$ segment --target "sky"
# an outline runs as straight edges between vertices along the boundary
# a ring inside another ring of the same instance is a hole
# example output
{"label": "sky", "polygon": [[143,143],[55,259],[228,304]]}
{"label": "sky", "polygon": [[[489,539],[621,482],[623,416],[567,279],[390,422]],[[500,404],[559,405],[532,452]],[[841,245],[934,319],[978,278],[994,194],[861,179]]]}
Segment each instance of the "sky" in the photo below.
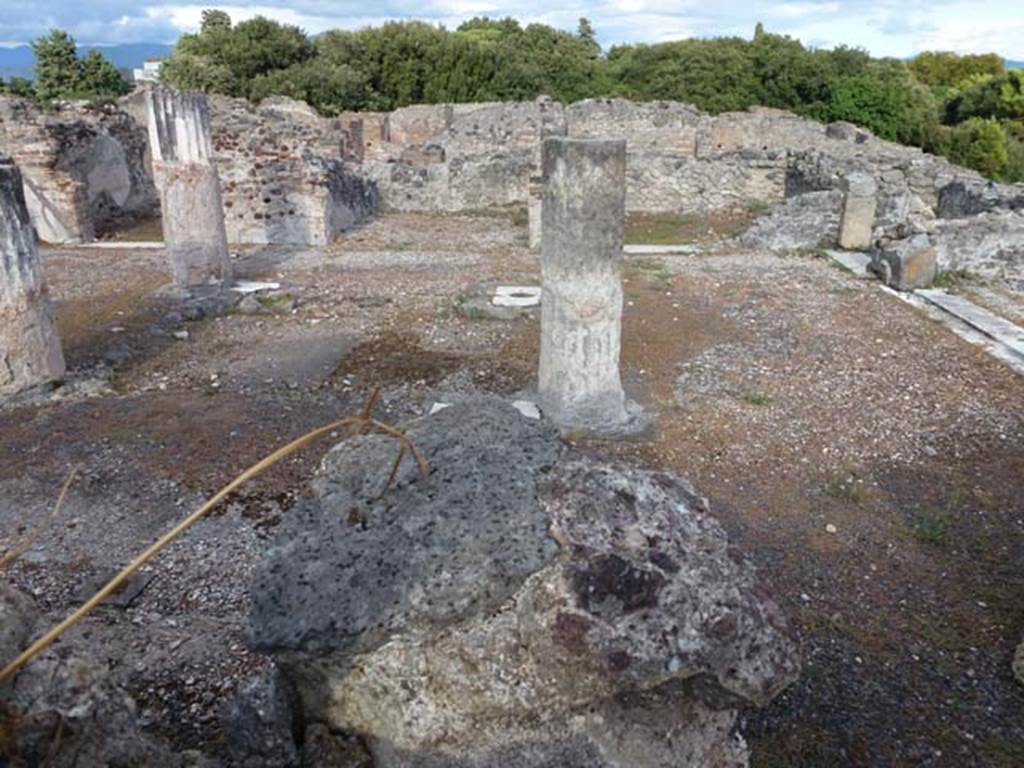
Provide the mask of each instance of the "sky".
{"label": "sky", "polygon": [[[453,28],[472,16],[513,17],[523,22],[538,22],[573,31],[581,15],[591,19],[602,44],[657,42],[687,37],[730,35],[750,37],[758,20],[771,32],[791,35],[816,48],[842,44],[864,48],[876,56],[906,57],[924,50],[951,50],[961,53],[996,52],[1009,59],[1024,59],[1024,4],[1019,0],[988,0],[982,3],[951,0],[787,0],[779,3],[766,0],[609,0],[590,2],[563,0],[557,4],[540,0],[376,0],[266,0],[267,4],[218,5],[237,21],[259,15],[298,25],[313,34],[332,28],[356,28],[395,19],[420,19]],[[0,0],[0,46],[26,42],[54,28],[66,29],[82,44],[108,44],[142,42],[172,43],[181,33],[197,29],[205,4],[183,4],[146,0]]]}

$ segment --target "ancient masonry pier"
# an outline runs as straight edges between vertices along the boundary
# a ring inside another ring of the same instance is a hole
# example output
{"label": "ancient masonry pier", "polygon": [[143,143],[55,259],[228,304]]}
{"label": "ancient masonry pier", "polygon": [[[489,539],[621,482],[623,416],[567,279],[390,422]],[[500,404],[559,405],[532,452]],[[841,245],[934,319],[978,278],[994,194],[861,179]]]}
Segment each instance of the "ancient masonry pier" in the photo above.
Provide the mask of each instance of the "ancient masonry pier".
{"label": "ancient masonry pier", "polygon": [[560,426],[598,433],[628,432],[638,422],[623,392],[619,368],[622,306],[623,300],[621,278],[625,199],[626,143],[622,140],[592,140],[553,138],[544,140],[542,164],[544,184],[542,244],[543,279],[541,348],[539,368],[538,397],[547,415]]}
{"label": "ancient masonry pier", "polygon": [[840,247],[849,250],[866,250],[871,247],[877,203],[877,183],[872,175],[864,173],[852,173],[843,180],[844,198],[839,230],[838,242]]}
{"label": "ancient masonry pier", "polygon": [[230,266],[219,179],[213,160],[208,106],[205,94],[158,89],[147,90],[145,99],[155,184],[160,192],[164,239],[175,283],[186,288],[230,280]]}
{"label": "ancient masonry pier", "polygon": [[26,205],[20,172],[10,159],[0,157],[0,397],[17,393],[33,386],[59,381],[64,377],[65,364],[42,274],[35,233]]}

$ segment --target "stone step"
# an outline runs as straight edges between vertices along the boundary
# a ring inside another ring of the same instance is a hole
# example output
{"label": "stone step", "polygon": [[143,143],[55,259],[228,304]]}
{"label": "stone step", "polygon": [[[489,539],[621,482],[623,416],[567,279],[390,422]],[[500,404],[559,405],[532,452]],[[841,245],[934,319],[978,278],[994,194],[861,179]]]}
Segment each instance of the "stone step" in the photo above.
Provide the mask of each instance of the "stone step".
{"label": "stone step", "polygon": [[676,254],[691,254],[699,252],[701,250],[698,246],[690,244],[668,245],[652,245],[626,244],[623,248],[624,253],[628,255]]}
{"label": "stone step", "polygon": [[940,290],[930,289],[921,289],[915,292],[930,303],[953,315],[973,328],[1005,346],[1024,359],[1024,329],[986,309],[978,306],[961,296],[950,294]]}
{"label": "stone step", "polygon": [[826,253],[829,259],[857,276],[868,276],[867,267],[871,260],[871,256],[863,252],[840,250],[827,250]]}

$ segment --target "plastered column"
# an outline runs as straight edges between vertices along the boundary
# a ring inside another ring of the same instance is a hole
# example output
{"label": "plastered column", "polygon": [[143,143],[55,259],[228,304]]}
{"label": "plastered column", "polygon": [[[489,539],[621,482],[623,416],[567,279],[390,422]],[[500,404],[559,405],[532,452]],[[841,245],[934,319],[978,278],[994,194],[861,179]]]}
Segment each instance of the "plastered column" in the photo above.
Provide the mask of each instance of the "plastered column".
{"label": "plastered column", "polygon": [[34,386],[60,381],[65,375],[65,364],[42,274],[35,233],[27,209],[19,169],[8,159],[0,156],[0,397],[17,393]]}
{"label": "plastered column", "polygon": [[146,93],[146,107],[155,183],[160,193],[164,239],[174,281],[185,288],[230,280],[230,265],[218,174],[213,161],[208,108],[205,94],[151,88]]}
{"label": "plastered column", "polygon": [[600,433],[622,431],[631,420],[619,372],[622,302],[621,266],[626,184],[626,141],[549,138],[543,142],[542,161],[544,190],[542,220],[543,255],[542,330],[538,388],[539,400],[547,415],[562,426]]}

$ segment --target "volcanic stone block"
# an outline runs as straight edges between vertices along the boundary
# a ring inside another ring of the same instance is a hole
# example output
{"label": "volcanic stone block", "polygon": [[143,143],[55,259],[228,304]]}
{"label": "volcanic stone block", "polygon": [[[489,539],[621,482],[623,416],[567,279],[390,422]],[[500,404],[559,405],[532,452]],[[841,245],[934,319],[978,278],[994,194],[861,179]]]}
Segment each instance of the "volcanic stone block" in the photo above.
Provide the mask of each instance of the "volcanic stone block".
{"label": "volcanic stone block", "polygon": [[390,490],[384,488],[397,445],[379,434],[356,437],[335,448],[325,459],[307,502],[296,508],[256,574],[251,630],[255,647],[272,653],[299,690],[304,718],[362,738],[381,768],[512,768],[524,766],[735,768],[745,764],[745,746],[732,732],[741,704],[765,705],[796,676],[799,664],[785,621],[753,573],[689,486],[676,477],[596,461],[564,450],[551,422],[526,418],[498,398],[467,398],[409,425],[408,434],[429,463],[429,480],[422,482],[412,461],[403,463]]}
{"label": "volcanic stone block", "polygon": [[547,415],[560,426],[602,433],[625,431],[636,420],[628,408],[619,373],[622,302],[621,270],[625,203],[626,141],[615,141],[548,138],[542,148],[544,191],[542,215],[543,287],[541,345],[538,382],[539,397]]}
{"label": "volcanic stone block", "polygon": [[863,173],[852,173],[844,179],[844,199],[839,231],[838,243],[841,248],[851,250],[866,250],[871,247],[874,222],[877,205],[877,184],[871,175]]}
{"label": "volcanic stone block", "polygon": [[65,375],[65,363],[53,319],[52,311],[42,274],[35,234],[25,202],[20,172],[10,160],[0,157],[0,396],[14,394],[33,386],[60,381]]}
{"label": "volcanic stone block", "polygon": [[151,88],[145,96],[155,183],[160,193],[164,239],[174,279],[183,288],[230,280],[230,266],[219,178],[213,162],[208,108],[205,94]]}
{"label": "volcanic stone block", "polygon": [[908,291],[929,286],[933,281],[937,273],[937,251],[927,234],[920,234],[915,236],[901,240],[889,242],[875,251],[868,268],[892,288],[903,291]]}

